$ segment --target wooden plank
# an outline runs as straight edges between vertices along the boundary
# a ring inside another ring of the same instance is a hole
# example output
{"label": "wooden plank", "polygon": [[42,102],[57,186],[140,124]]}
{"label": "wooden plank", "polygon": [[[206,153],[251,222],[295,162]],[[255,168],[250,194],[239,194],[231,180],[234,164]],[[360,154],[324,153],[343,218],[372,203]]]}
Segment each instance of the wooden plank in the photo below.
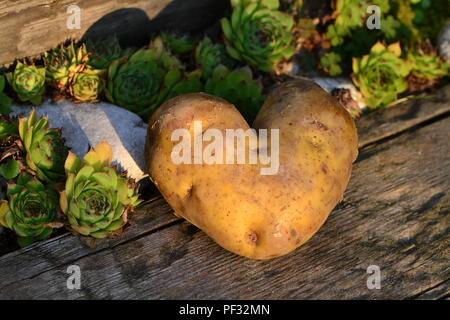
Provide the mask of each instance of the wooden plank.
{"label": "wooden plank", "polygon": [[[74,259],[93,254],[109,247],[113,247],[119,243],[124,243],[134,238],[157,231],[158,229],[171,224],[180,219],[172,214],[172,209],[160,196],[156,196],[148,201],[139,208],[140,213],[130,215],[130,222],[132,226],[120,237],[101,242],[93,248],[86,247],[82,241],[77,237],[70,234],[65,234],[2,256],[1,259],[13,260],[15,264],[5,265],[0,268],[0,283],[7,284],[16,281],[25,279],[29,276],[28,271],[30,265],[36,265],[36,272],[43,272],[49,268],[52,268],[54,260],[48,258],[56,256],[59,262],[67,263]],[[7,274],[14,275],[11,279]]]}
{"label": "wooden plank", "polygon": [[365,115],[357,121],[359,140],[359,147],[361,148],[410,129],[422,123],[444,115],[450,114],[450,84],[429,95],[421,96],[411,99],[387,109],[384,109]]}
{"label": "wooden plank", "polygon": [[[0,65],[10,63],[15,59],[39,54],[70,38],[78,39],[87,37],[96,38],[111,34],[117,34],[124,45],[132,45],[141,46],[147,44],[152,33],[162,29],[176,29],[188,32],[206,28],[223,15],[229,4],[227,0],[73,0],[0,0],[0,59]],[[79,29],[68,29],[67,20],[71,15],[67,13],[67,8],[72,5],[78,5],[80,9],[81,24]]]}
{"label": "wooden plank", "polygon": [[[335,209],[322,229],[306,244],[287,256],[268,261],[255,261],[236,256],[219,247],[202,232],[186,222],[170,224],[127,241],[117,241],[94,251],[82,250],[48,242],[0,257],[0,298],[68,298],[72,299],[133,298],[312,298],[419,298],[428,292],[440,292],[430,297],[447,297],[450,291],[448,280],[450,276],[449,264],[450,156],[450,116],[439,121],[377,145],[372,145],[362,150],[343,202]],[[68,290],[66,268],[74,264],[80,266],[82,274],[82,290]],[[369,290],[366,285],[367,277],[366,269],[370,265],[378,265],[381,270],[381,290]],[[159,216],[159,204],[151,211],[153,216]]]}

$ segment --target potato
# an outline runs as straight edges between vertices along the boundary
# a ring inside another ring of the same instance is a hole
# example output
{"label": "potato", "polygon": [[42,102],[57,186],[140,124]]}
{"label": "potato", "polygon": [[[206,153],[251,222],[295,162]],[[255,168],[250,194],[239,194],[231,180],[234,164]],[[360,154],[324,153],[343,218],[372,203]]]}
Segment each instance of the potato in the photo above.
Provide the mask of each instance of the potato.
{"label": "potato", "polygon": [[[279,129],[279,166],[276,174],[261,174],[261,168],[270,167],[259,160],[255,163],[249,163],[249,155],[245,164],[220,164],[194,163],[194,146],[190,147],[191,155],[186,151],[177,153],[193,163],[174,164],[172,153],[181,140],[172,141],[172,132],[181,128],[190,133],[193,141],[195,121],[202,121],[202,133],[213,128],[224,134],[226,129],[249,129],[248,125],[234,106],[221,99],[203,93],[189,94],[173,98],[160,107],[150,119],[146,147],[146,158],[149,175],[177,215],[184,218],[201,229],[222,247],[236,254],[255,259],[266,259],[285,255],[304,243],[314,235],[323,224],[331,211],[342,198],[350,177],[352,164],[357,155],[357,135],[354,122],[344,108],[332,97],[312,81],[298,80],[282,84],[268,96],[254,123],[254,129]],[[270,139],[267,145],[262,144],[258,149],[251,146],[249,139],[245,148],[261,152],[274,146]],[[226,149],[221,157],[215,148],[210,154],[226,161]],[[204,142],[200,150],[205,151],[211,142]],[[237,143],[233,143],[231,151],[237,151]]]}

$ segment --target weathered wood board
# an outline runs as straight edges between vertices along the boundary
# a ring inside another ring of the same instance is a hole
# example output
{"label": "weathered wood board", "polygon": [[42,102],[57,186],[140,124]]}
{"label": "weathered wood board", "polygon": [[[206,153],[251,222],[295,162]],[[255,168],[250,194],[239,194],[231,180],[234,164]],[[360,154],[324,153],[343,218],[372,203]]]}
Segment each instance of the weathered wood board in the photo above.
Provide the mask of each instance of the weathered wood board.
{"label": "weathered wood board", "polygon": [[[21,298],[108,299],[231,298],[312,299],[322,298],[359,299],[371,298],[420,299],[437,299],[450,297],[450,236],[450,118],[448,111],[450,103],[441,97],[448,95],[449,87],[440,90],[434,98],[412,101],[370,116],[360,121],[359,128],[372,128],[373,134],[361,132],[363,142],[344,201],[334,210],[321,230],[306,244],[287,256],[268,261],[255,261],[233,255],[212,242],[203,232],[173,215],[167,203],[157,196],[139,209],[132,219],[133,226],[122,236],[91,249],[83,247],[75,236],[64,235],[0,257],[0,298],[9,299]],[[82,273],[82,290],[68,290],[66,286],[68,275],[66,271],[69,265],[79,265]],[[368,290],[366,283],[368,275],[366,271],[371,264],[381,267],[381,290]],[[381,123],[388,123],[383,130],[376,130]]]}
{"label": "weathered wood board", "polygon": [[[136,45],[141,46],[147,43],[152,33],[162,29],[171,29],[183,30],[184,33],[207,27],[223,15],[230,1],[225,0],[79,0],[0,0],[0,65],[10,63],[15,59],[39,54],[70,38],[79,39],[86,37],[97,38],[113,34],[117,34],[124,45]],[[67,12],[68,8],[76,4],[80,9],[80,29],[69,29],[67,25],[68,20],[70,28],[74,26],[72,18],[75,11]]]}

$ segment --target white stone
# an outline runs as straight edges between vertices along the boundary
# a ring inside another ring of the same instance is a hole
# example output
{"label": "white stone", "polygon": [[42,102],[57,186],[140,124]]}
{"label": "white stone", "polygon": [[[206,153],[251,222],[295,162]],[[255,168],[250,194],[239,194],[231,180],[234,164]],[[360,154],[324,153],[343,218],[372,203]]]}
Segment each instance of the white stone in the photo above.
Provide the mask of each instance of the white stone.
{"label": "white stone", "polygon": [[439,52],[442,58],[444,58],[449,64],[450,62],[450,21],[447,21],[445,25],[443,27],[440,33],[437,41],[438,45]]}
{"label": "white stone", "polygon": [[[90,147],[94,147],[104,139],[113,147],[113,164],[119,168],[127,171],[129,176],[137,180],[142,179],[145,175],[144,149],[147,130],[147,126],[137,115],[117,106],[102,102],[94,104],[77,104],[64,100],[57,102],[47,101],[35,108],[38,115],[48,115],[50,126],[55,127],[62,128],[62,135],[66,140],[66,144],[77,156],[82,157],[86,154]],[[28,117],[32,107],[15,106],[13,108],[13,114],[17,115],[22,114]]]}

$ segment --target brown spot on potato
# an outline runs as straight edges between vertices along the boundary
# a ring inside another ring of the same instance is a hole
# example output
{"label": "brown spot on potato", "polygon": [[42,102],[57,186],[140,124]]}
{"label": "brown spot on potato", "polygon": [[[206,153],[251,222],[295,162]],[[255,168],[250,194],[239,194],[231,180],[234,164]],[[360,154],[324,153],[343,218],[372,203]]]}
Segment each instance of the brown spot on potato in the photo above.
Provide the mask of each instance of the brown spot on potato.
{"label": "brown spot on potato", "polygon": [[290,232],[292,237],[296,237],[297,233],[295,229],[291,229],[291,231]]}
{"label": "brown spot on potato", "polygon": [[247,242],[251,244],[252,245],[257,245],[258,239],[258,238],[257,234],[253,231],[252,232],[251,230],[247,232],[246,237]]}
{"label": "brown spot on potato", "polygon": [[189,198],[192,197],[193,193],[194,185],[192,185],[188,188],[190,189],[187,189],[185,196],[185,198]]}
{"label": "brown spot on potato", "polygon": [[326,125],[321,122],[317,120],[313,120],[312,122],[311,120],[311,124],[315,126],[316,127],[321,130],[328,131],[329,129]]}
{"label": "brown spot on potato", "polygon": [[326,176],[328,173],[328,168],[326,164],[322,164],[321,169],[321,170]]}

